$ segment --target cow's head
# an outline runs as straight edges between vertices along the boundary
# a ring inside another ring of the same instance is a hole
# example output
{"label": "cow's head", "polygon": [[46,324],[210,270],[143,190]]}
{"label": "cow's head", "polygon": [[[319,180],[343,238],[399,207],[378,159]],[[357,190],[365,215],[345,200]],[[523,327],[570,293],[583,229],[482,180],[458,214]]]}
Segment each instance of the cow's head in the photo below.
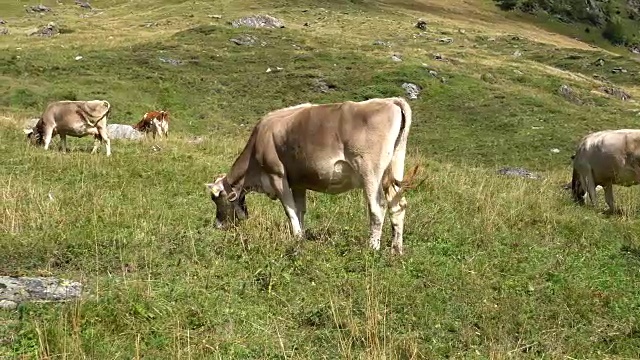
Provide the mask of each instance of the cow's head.
{"label": "cow's head", "polygon": [[37,127],[33,127],[35,128],[26,129],[22,129],[25,134],[28,142],[32,145],[43,145],[44,143],[43,137],[41,135]]}
{"label": "cow's head", "polygon": [[227,181],[224,173],[216,178],[214,182],[212,183],[205,184],[216,207],[216,226],[219,228],[225,228],[229,223],[233,223],[237,220],[246,220],[248,217],[248,211],[245,199],[246,192],[243,190],[238,191],[232,188]]}

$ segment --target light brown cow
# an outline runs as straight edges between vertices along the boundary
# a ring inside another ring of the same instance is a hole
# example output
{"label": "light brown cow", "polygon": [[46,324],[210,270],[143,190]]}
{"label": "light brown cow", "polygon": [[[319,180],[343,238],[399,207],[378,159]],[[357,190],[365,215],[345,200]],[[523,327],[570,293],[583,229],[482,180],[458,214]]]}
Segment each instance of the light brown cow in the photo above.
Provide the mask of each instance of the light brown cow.
{"label": "light brown cow", "polygon": [[147,133],[147,132],[151,132],[155,140],[157,134],[160,138],[161,136],[168,137],[169,119],[169,112],[165,111],[150,111],[152,112],[145,113],[140,121],[133,126],[134,129]]}
{"label": "light brown cow", "polygon": [[618,130],[605,130],[589,134],[582,139],[573,158],[573,171],[571,187],[574,200],[580,204],[584,204],[584,197],[587,192],[593,206],[597,208],[597,200],[596,187],[599,185],[603,187],[605,192],[605,199],[611,213],[617,212],[614,202],[613,193],[613,184],[628,187],[640,183],[640,130],[634,129],[622,129]]}
{"label": "light brown cow", "polygon": [[62,149],[65,153],[67,149],[66,136],[79,137],[83,137],[89,135],[93,135],[95,139],[92,154],[97,151],[100,142],[104,142],[106,146],[106,155],[110,157],[111,153],[110,142],[107,131],[107,119],[111,111],[111,106],[108,101],[100,100],[92,100],[88,101],[60,101],[52,102],[48,104],[36,125],[31,129],[25,130],[25,132],[32,143],[39,145],[44,144],[45,150],[48,150],[52,137],[57,134],[61,137]]}
{"label": "light brown cow", "polygon": [[222,228],[231,221],[246,219],[248,215],[244,195],[251,191],[264,193],[273,200],[279,199],[290,222],[291,230],[295,236],[304,236],[304,218],[306,211],[306,190],[336,195],[357,188],[363,189],[368,205],[370,224],[370,246],[377,251],[380,247],[380,241],[385,212],[385,205],[389,205],[393,237],[392,251],[402,254],[403,231],[406,203],[402,189],[410,183],[403,180],[406,146],[411,124],[412,115],[410,105],[402,98],[386,98],[355,102],[336,103],[320,105],[308,103],[274,111],[263,117],[254,128],[246,145],[227,173],[216,177],[213,183],[206,184],[216,208],[216,225]]}

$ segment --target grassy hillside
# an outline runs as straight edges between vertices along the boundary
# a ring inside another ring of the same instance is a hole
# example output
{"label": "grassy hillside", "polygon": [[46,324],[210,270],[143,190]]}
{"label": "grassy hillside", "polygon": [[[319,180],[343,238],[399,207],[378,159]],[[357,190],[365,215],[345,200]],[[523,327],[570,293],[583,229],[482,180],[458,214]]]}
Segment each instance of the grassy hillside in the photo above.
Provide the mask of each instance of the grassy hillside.
{"label": "grassy hillside", "polygon": [[[508,18],[490,2],[406,0],[327,2],[264,0],[257,1],[97,0],[91,12],[69,2],[44,1],[54,11],[41,15],[24,12],[25,2],[0,0],[9,34],[0,36],[0,275],[53,275],[85,282],[88,295],[80,301],[66,304],[24,304],[14,311],[0,311],[0,358],[212,358],[347,359],[490,358],[636,358],[640,356],[640,257],[638,188],[615,188],[616,201],[624,210],[623,216],[603,216],[604,200],[601,192],[599,209],[575,206],[561,186],[570,179],[570,157],[579,138],[589,132],[609,128],[637,127],[638,105],[603,94],[601,86],[620,87],[637,98],[640,66],[636,61]],[[203,184],[228,169],[245,142],[252,125],[267,111],[303,102],[328,102],[403,95],[402,83],[412,82],[423,88],[419,98],[410,102],[414,112],[407,163],[424,163],[427,181],[408,195],[404,257],[391,256],[388,222],[379,254],[368,250],[366,212],[360,191],[337,196],[310,194],[307,217],[313,238],[297,244],[288,234],[287,220],[279,204],[257,194],[248,196],[250,220],[226,233],[213,228],[213,208]],[[110,122],[134,124],[145,111],[163,108],[172,112],[171,139],[153,142],[112,141],[113,157],[89,154],[92,139],[68,139],[72,152],[47,151],[26,145],[21,128],[23,121],[38,115],[49,100],[107,98],[115,110]],[[285,29],[231,28],[229,20],[264,12],[284,20]],[[503,166],[523,166],[544,176],[542,181],[496,175]],[[24,34],[52,20],[64,31],[51,39]],[[259,39],[255,46],[238,46],[228,40],[247,33]],[[569,85],[580,99],[579,105],[558,94],[560,85]],[[332,85],[330,92],[316,91],[318,78]],[[413,26],[419,17],[428,21],[425,33]],[[401,55],[402,62],[391,61],[392,54]],[[160,59],[182,60],[179,66]]]}

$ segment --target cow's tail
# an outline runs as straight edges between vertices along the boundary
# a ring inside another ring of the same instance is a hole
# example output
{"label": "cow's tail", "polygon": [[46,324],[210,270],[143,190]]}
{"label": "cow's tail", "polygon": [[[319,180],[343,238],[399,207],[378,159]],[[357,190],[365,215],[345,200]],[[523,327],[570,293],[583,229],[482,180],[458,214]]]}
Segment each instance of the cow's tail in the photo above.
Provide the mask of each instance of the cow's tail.
{"label": "cow's tail", "polygon": [[410,106],[405,99],[398,97],[393,99],[394,104],[400,108],[402,114],[401,119],[400,130],[394,144],[394,151],[391,162],[387,171],[388,180],[397,188],[394,199],[397,199],[404,189],[417,186],[413,184],[420,166],[416,165],[408,174],[408,176],[404,177],[404,172],[406,152],[406,147],[412,120],[412,111]]}
{"label": "cow's tail", "polygon": [[[574,164],[573,167],[573,171],[571,185],[572,196],[574,201],[580,204],[584,204],[584,196],[586,192],[585,189],[586,184],[582,184],[581,177]],[[575,155],[571,157],[575,160]]]}

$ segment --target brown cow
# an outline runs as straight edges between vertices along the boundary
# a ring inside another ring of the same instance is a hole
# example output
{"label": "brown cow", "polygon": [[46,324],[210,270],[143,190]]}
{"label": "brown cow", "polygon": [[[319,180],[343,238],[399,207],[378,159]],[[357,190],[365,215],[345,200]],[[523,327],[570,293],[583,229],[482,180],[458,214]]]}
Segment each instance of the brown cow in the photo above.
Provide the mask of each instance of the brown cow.
{"label": "brown cow", "polygon": [[223,228],[229,221],[246,219],[248,215],[244,195],[250,191],[263,192],[273,200],[279,199],[290,222],[292,232],[296,236],[304,236],[304,217],[306,210],[306,190],[336,195],[357,188],[363,189],[368,205],[370,224],[370,246],[377,251],[380,247],[380,241],[385,212],[384,206],[389,205],[393,238],[392,251],[401,254],[406,203],[402,190],[409,182],[403,181],[406,146],[412,119],[411,108],[403,98],[385,98],[364,101],[327,104],[303,104],[271,112],[262,118],[254,128],[244,149],[234,162],[228,173],[218,176],[213,183],[206,184],[216,207],[216,225]]}
{"label": "brown cow", "polygon": [[157,134],[160,137],[164,136],[168,138],[169,118],[169,112],[165,111],[154,111],[145,113],[140,121],[133,126],[133,128],[139,131],[145,132],[151,132],[155,140]]}
{"label": "brown cow", "polygon": [[108,101],[100,100],[92,100],[88,101],[57,101],[48,104],[45,110],[36,124],[32,129],[24,130],[30,140],[33,144],[40,145],[44,144],[45,150],[48,150],[52,137],[57,134],[61,137],[62,149],[65,153],[67,149],[66,136],[79,137],[83,137],[89,135],[93,135],[95,139],[92,154],[96,152],[100,142],[104,142],[106,146],[106,155],[110,157],[111,153],[110,142],[106,128],[107,124],[107,119],[111,111],[111,106]]}
{"label": "brown cow", "polygon": [[601,185],[604,189],[606,202],[609,208],[608,212],[613,213],[618,211],[615,206],[613,195],[613,184],[627,187],[640,184],[640,129],[621,129],[617,130],[606,130],[592,133],[583,137],[575,153],[572,157],[573,163],[573,173],[571,187],[574,200],[580,204],[584,204],[584,197],[587,192],[593,206],[597,206],[596,187]]}

